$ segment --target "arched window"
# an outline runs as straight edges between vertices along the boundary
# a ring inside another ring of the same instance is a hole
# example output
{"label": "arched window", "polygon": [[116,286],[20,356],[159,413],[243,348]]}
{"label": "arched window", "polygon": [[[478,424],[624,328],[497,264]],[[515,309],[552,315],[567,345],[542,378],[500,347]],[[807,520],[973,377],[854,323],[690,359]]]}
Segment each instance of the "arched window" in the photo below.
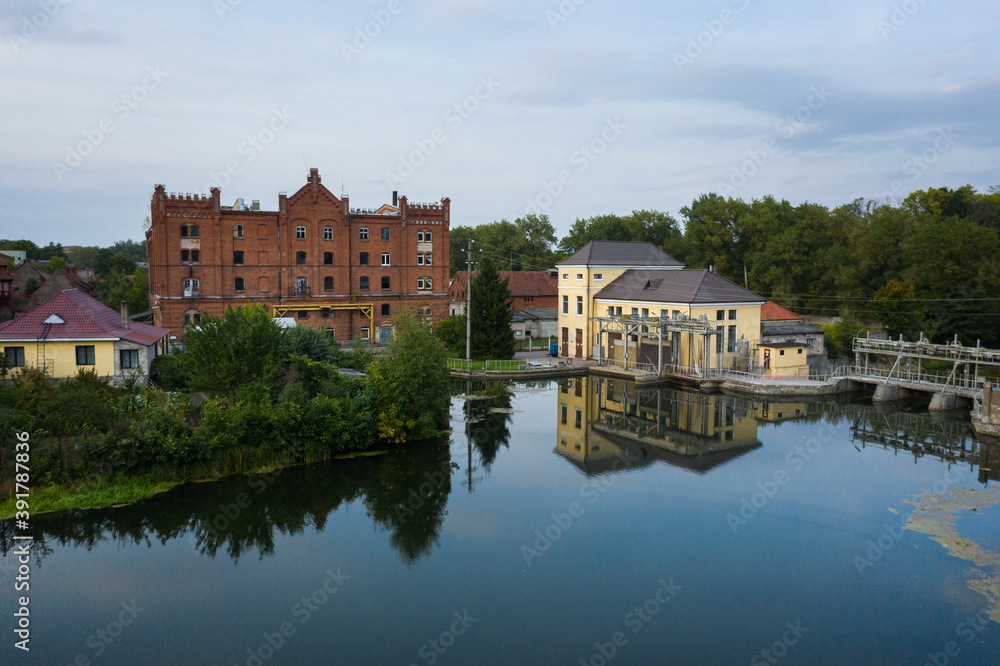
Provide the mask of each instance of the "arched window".
{"label": "arched window", "polygon": [[183,318],[184,326],[198,325],[201,320],[201,316],[199,311],[194,309],[190,309],[184,313]]}
{"label": "arched window", "polygon": [[199,238],[199,229],[198,225],[193,225],[189,225],[189,234],[191,238]]}

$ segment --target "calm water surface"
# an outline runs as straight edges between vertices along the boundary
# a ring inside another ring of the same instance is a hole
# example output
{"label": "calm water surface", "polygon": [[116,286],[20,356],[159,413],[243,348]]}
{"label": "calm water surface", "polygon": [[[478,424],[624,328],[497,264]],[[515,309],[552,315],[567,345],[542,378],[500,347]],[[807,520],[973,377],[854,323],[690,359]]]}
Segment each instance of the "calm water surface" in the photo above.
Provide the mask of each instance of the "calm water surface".
{"label": "calm water surface", "polygon": [[578,378],[558,384],[518,385],[512,399],[466,399],[467,386],[455,387],[451,438],[384,455],[288,469],[276,474],[185,486],[129,508],[38,516],[31,585],[31,654],[14,650],[11,525],[3,525],[3,663],[187,664],[994,664],[1000,659],[1000,508],[998,447],[970,440],[966,416],[932,417],[919,404],[877,411],[861,398],[773,403]]}

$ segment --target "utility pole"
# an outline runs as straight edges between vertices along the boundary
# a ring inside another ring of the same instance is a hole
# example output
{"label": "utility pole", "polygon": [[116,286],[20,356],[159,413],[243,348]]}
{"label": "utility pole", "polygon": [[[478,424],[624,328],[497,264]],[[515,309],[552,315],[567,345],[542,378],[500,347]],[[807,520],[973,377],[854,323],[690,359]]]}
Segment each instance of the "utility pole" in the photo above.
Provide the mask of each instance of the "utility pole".
{"label": "utility pole", "polygon": [[471,362],[471,307],[472,259],[472,245],[473,241],[470,237],[468,241],[467,260],[467,300],[466,307],[467,329],[466,359]]}

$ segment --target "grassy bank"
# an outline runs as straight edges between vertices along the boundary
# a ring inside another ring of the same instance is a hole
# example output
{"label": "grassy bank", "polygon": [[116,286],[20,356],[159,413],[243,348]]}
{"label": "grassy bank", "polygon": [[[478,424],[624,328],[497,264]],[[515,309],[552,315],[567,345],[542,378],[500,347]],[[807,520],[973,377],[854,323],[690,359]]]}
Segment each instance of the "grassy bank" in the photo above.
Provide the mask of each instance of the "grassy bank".
{"label": "grassy bank", "polygon": [[[146,477],[128,477],[120,475],[112,478],[96,478],[80,481],[68,486],[54,484],[31,489],[29,500],[29,514],[34,515],[41,513],[66,510],[108,507],[128,504],[151,497],[178,485],[181,481],[167,481]],[[0,519],[6,519],[14,516],[16,499],[10,496],[0,503]]]}

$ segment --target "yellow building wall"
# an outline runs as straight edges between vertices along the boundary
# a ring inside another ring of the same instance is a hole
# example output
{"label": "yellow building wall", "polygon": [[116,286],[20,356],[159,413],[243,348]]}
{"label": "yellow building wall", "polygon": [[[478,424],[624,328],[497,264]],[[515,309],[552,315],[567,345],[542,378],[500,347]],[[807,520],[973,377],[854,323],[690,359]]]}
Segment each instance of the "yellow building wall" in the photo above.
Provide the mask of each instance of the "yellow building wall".
{"label": "yellow building wall", "polygon": [[[649,310],[649,316],[671,316],[674,310],[696,321],[701,315],[705,315],[713,327],[723,326],[728,340],[728,327],[735,324],[737,340],[741,338],[748,340],[751,348],[760,343],[760,305],[750,305],[723,307],[716,306],[704,307],[691,307],[687,304],[640,301],[615,301],[604,299],[595,299],[594,308],[595,316],[607,316],[608,307],[620,307],[623,315],[631,314],[634,307],[641,317],[644,308]],[[678,364],[687,367],[694,366],[716,368],[719,364],[719,358],[716,352],[716,337],[711,337],[708,348],[709,356],[706,364],[703,336],[681,333]],[[590,338],[596,342],[601,322],[590,322]],[[607,358],[607,334],[601,340]],[[718,310],[723,310],[725,320],[716,320]],[[736,310],[736,319],[729,319],[730,310]],[[669,345],[669,338],[665,332],[664,343]],[[728,347],[723,346],[724,354]],[[630,361],[636,360],[630,357]]]}
{"label": "yellow building wall", "polygon": [[806,359],[807,355],[805,346],[793,347],[770,348],[765,345],[758,349],[758,361],[763,368],[765,349],[770,349],[770,368],[765,372],[765,376],[774,378],[781,377],[808,377],[809,369]]}
{"label": "yellow building wall", "polygon": [[[593,269],[583,266],[563,266],[558,268],[558,327],[557,334],[560,356],[576,357],[577,340],[576,329],[582,330],[581,345],[581,358],[587,358],[591,356],[593,338],[589,318],[601,315],[594,312],[593,296],[628,269]],[[564,328],[568,329],[568,354],[564,354],[562,332]],[[582,315],[577,314],[577,297],[582,297],[583,301]],[[568,305],[564,315],[564,296]]]}
{"label": "yellow building wall", "polygon": [[[109,340],[106,341],[57,341],[4,343],[4,349],[11,347],[23,347],[25,367],[37,368],[44,362],[51,377],[56,378],[75,377],[81,368],[95,371],[99,376],[113,376],[115,369],[114,342]],[[95,365],[76,365],[76,346],[93,345]]]}

